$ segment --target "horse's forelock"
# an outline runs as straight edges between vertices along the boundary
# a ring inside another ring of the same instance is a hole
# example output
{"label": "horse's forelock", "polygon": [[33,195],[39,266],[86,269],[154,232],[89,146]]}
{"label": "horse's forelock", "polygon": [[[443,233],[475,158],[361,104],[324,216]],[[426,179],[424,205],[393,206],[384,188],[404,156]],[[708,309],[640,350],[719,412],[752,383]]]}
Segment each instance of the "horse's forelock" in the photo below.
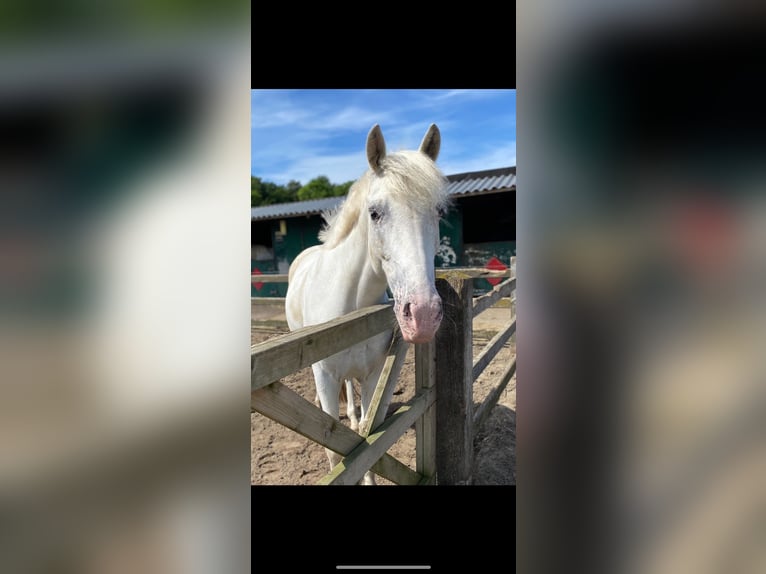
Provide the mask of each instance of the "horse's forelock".
{"label": "horse's forelock", "polygon": [[422,153],[408,150],[391,154],[382,160],[381,165],[387,193],[404,203],[411,205],[422,212],[447,205],[449,199],[446,188],[447,180],[431,159]]}
{"label": "horse's forelock", "polygon": [[449,197],[446,188],[447,180],[431,159],[421,152],[406,150],[387,155],[381,162],[381,175],[373,174],[370,169],[352,185],[346,199],[338,208],[322,213],[326,223],[318,237],[327,247],[333,247],[347,237],[358,223],[373,177],[378,177],[383,181],[387,193],[402,202],[411,205],[420,212],[436,208],[446,207],[449,203]]}

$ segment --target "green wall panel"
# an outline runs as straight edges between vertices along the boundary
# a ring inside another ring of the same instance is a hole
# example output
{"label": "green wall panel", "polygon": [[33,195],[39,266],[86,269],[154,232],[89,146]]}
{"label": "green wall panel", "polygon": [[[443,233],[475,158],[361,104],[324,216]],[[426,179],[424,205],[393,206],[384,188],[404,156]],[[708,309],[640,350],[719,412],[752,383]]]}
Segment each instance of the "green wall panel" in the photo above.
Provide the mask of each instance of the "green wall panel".
{"label": "green wall panel", "polygon": [[[470,244],[464,245],[463,261],[463,265],[470,267],[484,268],[493,257],[498,258],[506,267],[510,267],[510,258],[516,255],[516,241],[508,241],[506,242],[497,242]],[[475,292],[485,292],[492,289],[494,286],[484,279],[477,279],[474,283],[474,288]]]}

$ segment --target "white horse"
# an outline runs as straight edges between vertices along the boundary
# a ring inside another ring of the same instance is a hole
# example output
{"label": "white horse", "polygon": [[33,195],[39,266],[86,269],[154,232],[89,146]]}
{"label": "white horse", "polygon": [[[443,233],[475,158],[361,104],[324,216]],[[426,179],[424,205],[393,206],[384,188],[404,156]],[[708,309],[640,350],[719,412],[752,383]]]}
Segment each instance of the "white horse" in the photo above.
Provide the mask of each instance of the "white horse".
{"label": "white horse", "polygon": [[[442,318],[441,300],[435,289],[434,257],[438,246],[439,219],[448,203],[446,179],[434,163],[439,153],[441,137],[437,126],[432,124],[422,141],[419,151],[402,151],[386,155],[385,143],[379,125],[375,125],[368,134],[366,148],[370,168],[350,189],[346,200],[335,212],[324,215],[328,223],[318,236],[323,243],[305,250],[293,262],[289,271],[289,284],[285,302],[287,320],[291,330],[328,321],[361,308],[389,301],[385,288],[389,285],[395,301],[394,310],[404,341],[414,343],[426,343],[434,337]],[[361,384],[361,413],[364,426],[373,393],[380,374],[393,333],[389,330],[312,365],[319,400],[324,411],[339,420],[339,394],[345,381],[350,420],[355,424],[352,378]],[[342,457],[327,449],[331,469]],[[392,396],[382,397],[380,408],[385,413]],[[366,472],[363,484],[375,484],[372,472]]]}

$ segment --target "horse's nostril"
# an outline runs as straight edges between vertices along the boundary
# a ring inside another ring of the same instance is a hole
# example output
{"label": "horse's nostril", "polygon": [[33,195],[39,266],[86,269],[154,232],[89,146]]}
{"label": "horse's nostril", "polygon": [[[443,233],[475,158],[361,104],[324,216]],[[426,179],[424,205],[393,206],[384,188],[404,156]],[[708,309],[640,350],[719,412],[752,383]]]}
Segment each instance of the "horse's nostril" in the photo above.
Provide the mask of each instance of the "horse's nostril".
{"label": "horse's nostril", "polygon": [[411,317],[411,311],[410,306],[412,305],[408,302],[404,304],[403,309],[403,316],[407,318]]}

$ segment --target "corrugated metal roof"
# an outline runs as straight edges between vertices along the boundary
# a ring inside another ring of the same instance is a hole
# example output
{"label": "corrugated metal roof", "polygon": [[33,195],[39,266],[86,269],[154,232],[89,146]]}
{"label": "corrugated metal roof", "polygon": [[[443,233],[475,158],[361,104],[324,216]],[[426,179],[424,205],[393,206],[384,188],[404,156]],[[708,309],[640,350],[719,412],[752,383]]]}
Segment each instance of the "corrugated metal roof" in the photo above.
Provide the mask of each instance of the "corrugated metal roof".
{"label": "corrugated metal roof", "polygon": [[251,208],[251,216],[253,220],[258,220],[271,219],[279,217],[289,217],[303,215],[317,214],[330,209],[340,204],[345,198],[345,196],[340,196],[299,202],[285,203]]}
{"label": "corrugated metal roof", "polygon": [[[449,194],[465,196],[508,191],[515,189],[516,183],[516,166],[510,167],[449,175],[447,189]],[[335,207],[345,200],[345,196],[279,204],[251,208],[251,219],[256,220],[266,220],[281,217],[290,217],[317,214]]]}
{"label": "corrugated metal roof", "polygon": [[467,195],[498,192],[514,189],[516,184],[516,167],[504,168],[474,172],[455,174],[448,176],[449,183],[447,189],[450,195]]}

